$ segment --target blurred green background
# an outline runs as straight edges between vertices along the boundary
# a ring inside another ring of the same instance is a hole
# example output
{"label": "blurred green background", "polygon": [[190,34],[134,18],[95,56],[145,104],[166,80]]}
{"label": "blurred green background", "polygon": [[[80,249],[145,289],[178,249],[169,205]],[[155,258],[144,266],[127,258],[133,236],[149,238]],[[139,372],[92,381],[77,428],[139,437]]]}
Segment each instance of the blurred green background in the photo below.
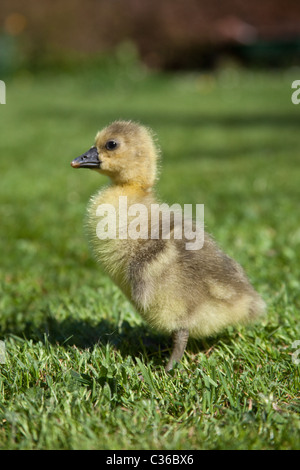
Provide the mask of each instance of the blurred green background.
{"label": "blurred green background", "polygon": [[[66,347],[76,345],[82,355],[99,340],[110,343],[129,367],[125,374],[133,374],[128,356],[149,355],[154,365],[162,364],[160,345],[166,340],[145,329],[130,305],[100,271],[90,254],[83,228],[85,208],[91,194],[108,181],[92,171],[73,171],[69,162],[91,146],[97,131],[115,119],[133,119],[152,127],[162,148],[162,162],[158,193],[168,203],[205,203],[205,225],[226,252],[241,262],[255,286],[268,303],[268,321],[248,338],[248,354],[265,353],[258,389],[254,388],[251,398],[247,394],[254,382],[251,366],[245,389],[238,383],[236,390],[248,410],[257,399],[257,412],[251,432],[251,446],[259,448],[296,448],[299,444],[296,433],[299,407],[299,370],[291,364],[292,342],[299,339],[299,257],[300,106],[291,103],[292,81],[300,79],[299,46],[300,4],[292,1],[236,2],[168,1],[115,1],[4,1],[0,5],[0,78],[6,82],[6,104],[0,107],[0,241],[1,245],[0,286],[0,339],[6,339],[9,362],[1,371],[1,399],[0,448],[79,448],[79,442],[68,429],[77,429],[74,423],[65,422],[63,407],[52,421],[38,409],[41,391],[49,393],[49,410],[53,387],[57,396],[66,397],[68,389],[58,372]],[[163,448],[185,448],[186,431],[178,429],[177,441],[155,441],[150,427],[142,439],[115,434],[114,424],[109,422],[104,430],[86,427],[83,437],[87,449],[103,438],[120,448],[147,448],[146,441]],[[219,424],[224,427],[225,447],[232,446],[232,428],[235,436],[243,435],[243,445],[247,447],[247,437],[239,423],[240,416],[220,391],[217,408],[232,414]],[[214,448],[215,442],[207,427],[201,432],[196,416],[189,425],[193,438],[187,448]],[[54,347],[45,364],[36,359],[41,374],[38,378],[27,369],[25,357],[42,357],[46,338]],[[149,392],[137,385],[140,394],[129,407],[134,415],[142,409]],[[261,390],[274,392],[277,402],[268,409],[259,395]],[[175,426],[173,419],[179,412],[173,410],[167,420],[156,424],[161,433],[164,426]],[[19,396],[33,393],[35,405],[19,404]],[[213,403],[201,405],[211,420],[215,412]],[[226,348],[221,345],[216,367],[222,367]],[[64,427],[63,435],[55,432],[58,418]],[[78,357],[71,366],[78,372],[81,363]],[[123,425],[130,430],[130,415]],[[197,367],[195,356],[189,367]],[[48,427],[43,435],[43,418]],[[85,410],[95,420],[92,409]],[[223,447],[221,435],[217,445]]]}

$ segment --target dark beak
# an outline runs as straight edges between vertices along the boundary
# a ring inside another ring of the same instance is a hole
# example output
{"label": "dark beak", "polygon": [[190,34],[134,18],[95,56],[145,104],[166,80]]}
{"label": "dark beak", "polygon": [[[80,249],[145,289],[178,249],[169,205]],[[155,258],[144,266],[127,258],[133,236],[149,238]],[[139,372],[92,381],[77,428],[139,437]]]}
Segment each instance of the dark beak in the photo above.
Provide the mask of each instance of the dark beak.
{"label": "dark beak", "polygon": [[89,168],[93,169],[96,168],[100,168],[100,163],[98,152],[96,146],[92,147],[86,152],[72,161],[70,165],[74,168]]}

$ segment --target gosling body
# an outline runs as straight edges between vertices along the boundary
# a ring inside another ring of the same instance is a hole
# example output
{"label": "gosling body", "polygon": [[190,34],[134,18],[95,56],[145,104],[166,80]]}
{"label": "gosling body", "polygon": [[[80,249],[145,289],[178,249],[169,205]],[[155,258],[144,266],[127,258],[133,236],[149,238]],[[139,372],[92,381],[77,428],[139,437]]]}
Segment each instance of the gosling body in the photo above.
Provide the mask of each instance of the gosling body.
{"label": "gosling body", "polygon": [[[251,285],[244,271],[238,263],[222,252],[210,235],[204,232],[204,242],[201,249],[186,250],[186,238],[178,239],[174,236],[175,224],[171,224],[168,240],[163,236],[161,228],[161,219],[154,218],[155,213],[151,213],[151,208],[159,203],[153,188],[156,180],[156,172],[159,153],[151,132],[144,127],[130,121],[118,121],[97,133],[95,146],[72,162],[73,167],[91,168],[110,177],[111,185],[102,189],[90,199],[87,214],[87,224],[92,247],[96,258],[105,271],[120,288],[145,320],[155,329],[173,335],[173,350],[166,368],[167,372],[172,368],[174,361],[179,361],[183,354],[189,337],[202,338],[216,334],[228,326],[247,323],[256,319],[265,312],[265,303]],[[104,204],[109,204],[118,213],[120,198],[126,196],[128,208],[135,204],[142,204],[147,210],[147,220],[140,219],[141,238],[133,239],[126,232],[134,217],[129,210],[125,219],[116,221],[116,234],[123,233],[122,237],[99,239],[97,228],[99,221],[98,208]],[[152,239],[149,234],[158,219],[157,238]]]}

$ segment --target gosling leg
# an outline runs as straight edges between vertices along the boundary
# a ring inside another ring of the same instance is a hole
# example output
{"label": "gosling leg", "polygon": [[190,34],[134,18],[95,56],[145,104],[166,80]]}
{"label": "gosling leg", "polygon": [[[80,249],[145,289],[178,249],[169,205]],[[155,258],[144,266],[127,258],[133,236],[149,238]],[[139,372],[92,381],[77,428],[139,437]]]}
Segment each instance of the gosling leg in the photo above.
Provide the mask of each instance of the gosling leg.
{"label": "gosling leg", "polygon": [[173,363],[175,362],[179,362],[181,359],[183,355],[188,341],[189,335],[189,331],[186,329],[180,329],[182,330],[175,331],[173,334],[173,347],[171,355],[167,365],[166,364],[165,370],[166,372],[170,371],[173,367]]}

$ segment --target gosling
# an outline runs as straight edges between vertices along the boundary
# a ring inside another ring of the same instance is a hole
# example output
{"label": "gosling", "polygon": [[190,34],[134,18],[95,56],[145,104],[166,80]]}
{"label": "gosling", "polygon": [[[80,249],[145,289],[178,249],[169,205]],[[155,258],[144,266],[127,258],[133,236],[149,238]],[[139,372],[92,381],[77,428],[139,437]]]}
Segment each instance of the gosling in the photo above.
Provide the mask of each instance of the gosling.
{"label": "gosling", "polygon": [[[141,204],[148,209],[147,214],[151,214],[151,207],[157,207],[158,203],[153,187],[157,178],[157,165],[160,153],[151,130],[131,121],[116,121],[97,133],[94,145],[86,152],[71,162],[72,168],[89,168],[109,177],[112,183],[98,192],[90,200],[87,212],[87,224],[92,247],[96,258],[104,270],[124,293],[144,319],[155,329],[173,336],[173,348],[165,370],[170,371],[175,363],[180,361],[184,353],[189,337],[204,338],[218,333],[230,325],[245,324],[260,317],[265,312],[265,303],[253,288],[240,265],[221,251],[213,239],[205,231],[203,246],[196,250],[187,250],[187,241],[184,236],[180,239],[174,236],[176,225],[172,216],[168,238],[161,231],[162,216],[154,220],[153,211],[148,220],[140,220],[140,236],[132,238],[128,234],[128,229],[133,220],[133,214],[130,208],[133,204]],[[98,227],[101,220],[114,228],[116,236],[99,236]],[[127,214],[118,214],[120,196],[127,197]],[[114,207],[117,220],[110,220],[108,213],[100,208]],[[150,238],[148,229],[158,224],[155,238]]]}

